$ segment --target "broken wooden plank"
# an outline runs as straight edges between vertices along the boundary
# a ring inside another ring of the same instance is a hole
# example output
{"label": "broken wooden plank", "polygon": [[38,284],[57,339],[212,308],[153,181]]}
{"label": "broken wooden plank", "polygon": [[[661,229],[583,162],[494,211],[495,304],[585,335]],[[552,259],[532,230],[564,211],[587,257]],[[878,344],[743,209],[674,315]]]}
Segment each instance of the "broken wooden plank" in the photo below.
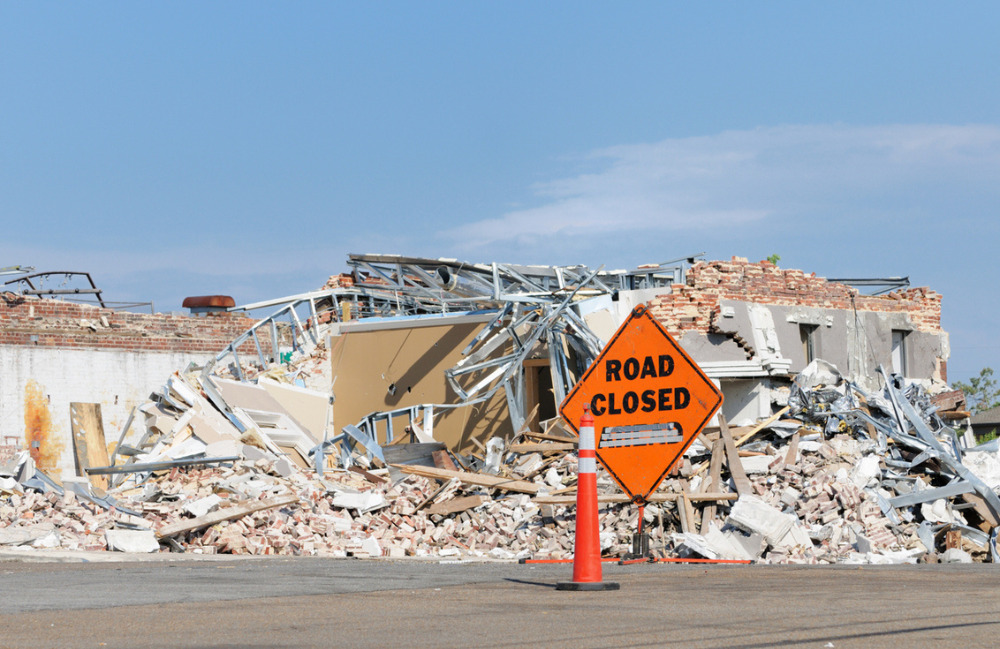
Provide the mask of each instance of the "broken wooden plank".
{"label": "broken wooden plank", "polygon": [[542,461],[542,463],[534,470],[522,476],[523,479],[530,480],[535,476],[548,469],[552,465],[561,460],[562,456],[550,456]]}
{"label": "broken wooden plank", "polygon": [[514,453],[525,454],[535,452],[562,452],[571,451],[576,449],[576,444],[569,442],[543,442],[539,443],[520,443],[511,445],[509,451]]}
{"label": "broken wooden plank", "polygon": [[435,504],[427,508],[427,513],[445,515],[462,512],[479,506],[489,500],[489,499],[481,495],[472,495],[474,496],[461,497]]}
{"label": "broken wooden plank", "polygon": [[409,443],[392,446],[385,446],[382,451],[388,465],[390,479],[394,484],[403,478],[402,473],[392,467],[400,465],[421,465],[431,467],[435,466],[433,452],[446,450],[446,446],[438,441],[428,443]]}
{"label": "broken wooden plank", "polygon": [[70,414],[73,446],[77,475],[88,478],[92,486],[103,490],[108,488],[108,478],[101,475],[88,475],[87,469],[94,466],[103,467],[111,464],[105,440],[100,404],[72,402],[70,406]]}
{"label": "broken wooden plank", "polygon": [[413,443],[401,444],[394,446],[386,446],[383,450],[383,454],[388,464],[392,465],[409,464],[422,464],[426,466],[433,466],[433,452],[446,450],[446,446],[442,443],[438,442],[430,443]]}
{"label": "broken wooden plank", "polygon": [[784,461],[785,464],[790,465],[794,465],[797,463],[798,455],[798,448],[800,437],[800,433],[797,431],[792,435],[788,445],[787,452]]}
{"label": "broken wooden plank", "polygon": [[[687,494],[688,499],[692,502],[727,501],[737,500],[740,496],[735,493],[727,493],[711,492],[702,494]],[[532,502],[539,504],[572,504],[576,502],[576,495],[539,495],[532,498]],[[678,500],[682,494],[676,493],[653,493],[647,498],[647,502],[654,503],[673,502]],[[598,496],[598,503],[622,503],[631,502],[631,498],[625,494],[606,494]]]}
{"label": "broken wooden plank", "polygon": [[536,494],[540,487],[534,483],[499,476],[435,468],[416,465],[391,465],[402,472],[429,478],[446,479],[456,478],[464,483],[530,494]]}
{"label": "broken wooden plank", "polygon": [[[725,450],[724,442],[720,439],[716,439],[712,444],[712,453],[709,468],[709,476],[703,483],[699,493],[706,493],[709,488],[718,489],[721,487],[721,469],[723,457]],[[711,501],[703,509],[700,531],[702,535],[707,533],[709,525],[715,518],[717,511],[716,505]]]}
{"label": "broken wooden plank", "polygon": [[424,498],[420,503],[416,505],[415,510],[419,511],[431,503],[454,483],[453,479],[442,484],[435,490]]}
{"label": "broken wooden plank", "polygon": [[437,450],[432,452],[432,459],[435,467],[440,469],[457,470],[457,468],[447,450]]}
{"label": "broken wooden plank", "polygon": [[558,435],[550,433],[546,433],[531,431],[523,431],[521,434],[526,437],[530,437],[541,440],[557,442],[567,442],[574,443],[574,438],[566,435]]}
{"label": "broken wooden plank", "polygon": [[221,509],[193,519],[187,519],[163,526],[156,531],[158,537],[164,538],[196,530],[222,522],[237,519],[256,512],[293,504],[299,501],[298,495],[290,494],[280,496],[263,500],[245,501],[234,506]]}
{"label": "broken wooden plank", "polygon": [[724,443],[727,457],[727,464],[739,495],[752,495],[753,491],[749,480],[740,460],[736,446],[731,435],[724,415],[720,412],[718,416],[720,428],[721,437]]}
{"label": "broken wooden plank", "polygon": [[385,484],[388,480],[382,476],[376,475],[356,465],[352,465],[348,467],[348,471],[355,473],[362,476],[367,480],[375,484]]}
{"label": "broken wooden plank", "polygon": [[701,493],[707,492],[711,489],[718,490],[722,487],[721,474],[721,469],[725,453],[725,445],[721,438],[714,441],[712,447],[712,453],[709,468],[709,474],[708,478],[705,482],[703,488],[698,491]]}
{"label": "broken wooden plank", "polygon": [[979,495],[972,493],[967,493],[960,496],[964,501],[973,505],[973,510],[983,519],[978,528],[985,532],[989,532],[1000,524],[989,508],[985,500]]}
{"label": "broken wooden plank", "polygon": [[756,434],[775,421],[790,410],[790,406],[786,406],[762,422],[757,424],[748,432],[743,435],[739,440],[734,443],[737,448],[747,441]]}
{"label": "broken wooden plank", "polygon": [[687,522],[687,526],[690,531],[696,533],[698,529],[697,526],[697,522],[694,509],[689,495],[686,491],[686,486],[685,488],[685,492],[682,493],[679,502],[679,509],[682,510]]}

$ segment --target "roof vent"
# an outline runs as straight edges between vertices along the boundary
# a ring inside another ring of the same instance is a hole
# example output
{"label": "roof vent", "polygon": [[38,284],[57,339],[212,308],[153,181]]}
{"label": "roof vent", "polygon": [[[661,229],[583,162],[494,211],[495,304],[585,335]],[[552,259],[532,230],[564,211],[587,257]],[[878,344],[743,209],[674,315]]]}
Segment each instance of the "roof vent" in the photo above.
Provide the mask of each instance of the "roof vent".
{"label": "roof vent", "polygon": [[188,297],[183,300],[182,307],[190,309],[192,315],[197,315],[218,312],[225,312],[230,308],[235,306],[235,301],[231,296],[219,295],[213,295],[211,296],[198,296]]}

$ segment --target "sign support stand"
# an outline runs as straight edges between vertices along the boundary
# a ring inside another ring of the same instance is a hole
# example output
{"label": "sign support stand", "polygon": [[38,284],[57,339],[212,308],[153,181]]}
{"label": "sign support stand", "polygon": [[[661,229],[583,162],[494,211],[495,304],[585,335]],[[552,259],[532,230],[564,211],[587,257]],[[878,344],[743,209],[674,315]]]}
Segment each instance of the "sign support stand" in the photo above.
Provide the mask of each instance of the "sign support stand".
{"label": "sign support stand", "polygon": [[629,561],[637,559],[653,559],[649,549],[649,536],[645,529],[644,517],[646,502],[644,499],[634,501],[638,506],[638,514],[637,531],[632,541],[632,551],[624,555],[622,561]]}

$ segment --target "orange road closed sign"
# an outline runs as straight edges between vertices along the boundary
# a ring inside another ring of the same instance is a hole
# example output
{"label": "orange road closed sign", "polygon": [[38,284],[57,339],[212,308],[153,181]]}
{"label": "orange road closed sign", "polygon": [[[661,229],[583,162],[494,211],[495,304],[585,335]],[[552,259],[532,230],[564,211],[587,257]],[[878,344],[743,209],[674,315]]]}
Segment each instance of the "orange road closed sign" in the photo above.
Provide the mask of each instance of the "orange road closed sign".
{"label": "orange road closed sign", "polygon": [[596,455],[621,487],[634,501],[644,502],[680,458],[722,404],[722,394],[714,384],[643,306],[635,308],[561,405],[560,414],[576,432],[585,404],[589,405],[595,421]]}

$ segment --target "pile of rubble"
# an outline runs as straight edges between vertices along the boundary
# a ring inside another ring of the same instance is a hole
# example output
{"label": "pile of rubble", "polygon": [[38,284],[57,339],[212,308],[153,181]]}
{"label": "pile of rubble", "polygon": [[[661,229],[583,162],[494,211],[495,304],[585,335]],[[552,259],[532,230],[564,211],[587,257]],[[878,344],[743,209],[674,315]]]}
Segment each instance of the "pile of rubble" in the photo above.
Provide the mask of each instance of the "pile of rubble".
{"label": "pile of rubble", "polygon": [[763,436],[744,446],[739,469],[729,477],[741,495],[724,520],[704,524],[700,533],[674,534],[677,547],[709,557],[754,558],[771,562],[870,562],[998,560],[995,544],[1000,504],[995,491],[1000,485],[997,443],[971,448],[970,440],[945,424],[943,405],[955,412],[963,404],[952,392],[933,399],[917,384],[904,385],[901,377],[883,375],[887,384],[881,394],[868,394],[855,384],[845,381],[833,367],[820,361],[812,363],[794,382],[783,417],[762,429]]}
{"label": "pile of rubble", "polygon": [[[571,518],[564,507],[554,508],[532,502],[531,493],[542,492],[572,475],[572,457],[563,455],[532,481],[500,478],[485,474],[450,471],[459,477],[436,479],[407,474],[393,484],[386,469],[325,471],[321,478],[312,470],[296,469],[251,447],[241,449],[244,456],[260,456],[256,461],[238,459],[223,466],[205,467],[193,459],[188,466],[153,472],[146,478],[100,493],[82,481],[66,481],[61,490],[54,482],[39,490],[7,477],[2,488],[9,494],[0,508],[0,544],[78,550],[154,551],[162,548],[204,554],[282,554],[348,557],[487,557],[508,559],[541,553],[564,557],[572,554]],[[628,516],[625,512],[610,543],[625,543],[628,535]],[[498,488],[478,487],[463,480],[491,479],[502,484]],[[22,452],[16,474],[30,471],[31,458]],[[445,469],[402,466],[403,471],[450,473]],[[522,466],[535,466],[539,453],[525,455]]]}
{"label": "pile of rubble", "polygon": [[[365,448],[363,439],[341,440],[340,456],[322,452],[329,448],[315,393],[263,377],[257,384],[230,382],[201,374],[175,375],[140,411],[146,420],[132,432],[127,425],[107,467],[87,467],[86,476],[56,482],[35,468],[27,451],[0,469],[0,545],[39,548],[353,557],[524,558],[571,558],[576,468],[573,438],[556,420],[509,440],[491,439],[478,454],[461,455],[411,439],[399,445]],[[888,375],[883,393],[873,395],[846,381],[831,366],[815,361],[795,382],[777,414],[753,426],[730,429],[725,421],[702,434],[642,510],[629,503],[606,473],[599,473],[601,543],[605,556],[624,556],[640,549],[652,556],[786,563],[996,561],[1000,468],[996,445],[974,448],[943,421],[940,405],[920,388]],[[641,510],[646,540],[635,539]]]}

